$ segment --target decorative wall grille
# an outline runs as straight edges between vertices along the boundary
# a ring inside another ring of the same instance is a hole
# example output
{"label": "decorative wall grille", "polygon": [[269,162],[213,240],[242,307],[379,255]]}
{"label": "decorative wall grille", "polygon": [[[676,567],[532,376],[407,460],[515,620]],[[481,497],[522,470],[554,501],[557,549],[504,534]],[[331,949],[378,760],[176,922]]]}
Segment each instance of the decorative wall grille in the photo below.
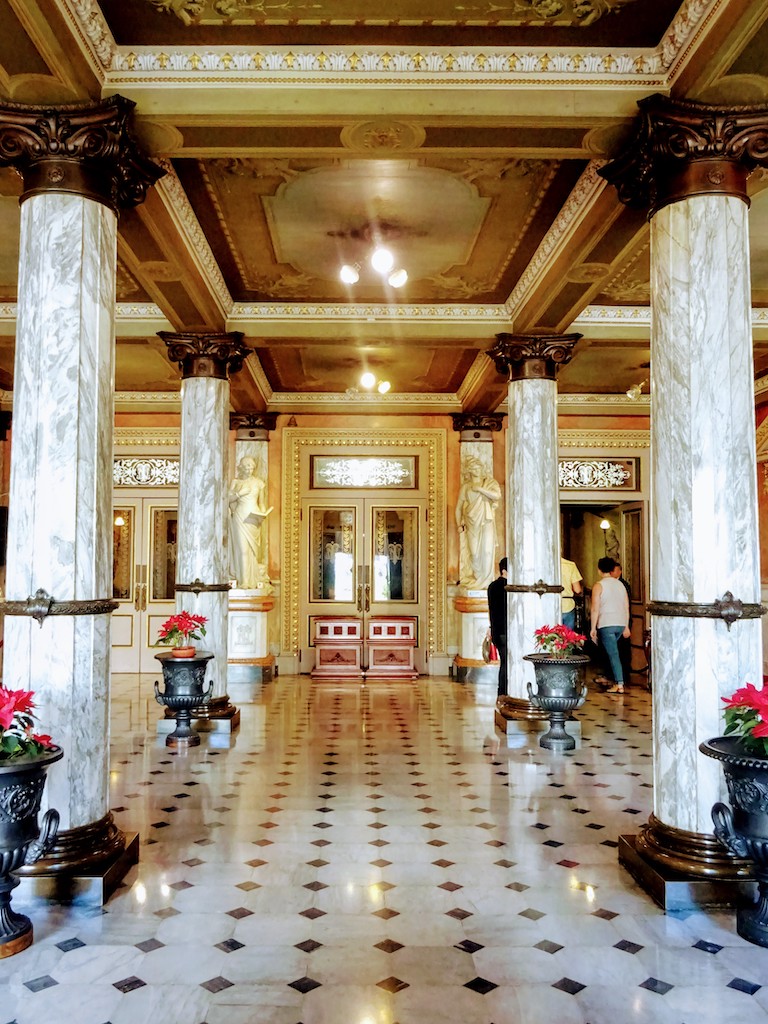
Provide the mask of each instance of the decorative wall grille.
{"label": "decorative wall grille", "polygon": [[177,486],[179,482],[179,457],[123,457],[114,459],[113,466],[113,484],[118,487],[148,487]]}
{"label": "decorative wall grille", "polygon": [[636,490],[638,485],[637,459],[618,460],[584,459],[559,460],[559,485],[561,489],[598,490]]}

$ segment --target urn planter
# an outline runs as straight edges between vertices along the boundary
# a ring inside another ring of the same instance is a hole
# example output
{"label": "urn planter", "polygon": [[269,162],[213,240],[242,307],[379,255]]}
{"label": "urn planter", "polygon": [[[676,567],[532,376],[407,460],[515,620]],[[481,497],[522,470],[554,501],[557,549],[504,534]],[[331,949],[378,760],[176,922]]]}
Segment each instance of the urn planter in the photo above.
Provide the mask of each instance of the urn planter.
{"label": "urn planter", "polygon": [[212,652],[198,651],[193,655],[181,658],[174,656],[173,652],[168,651],[154,656],[162,665],[165,690],[161,693],[159,689],[159,680],[154,683],[155,694],[157,702],[166,706],[176,714],[176,729],[166,737],[166,745],[173,747],[185,746],[185,747],[200,745],[200,735],[190,726],[192,710],[205,704],[210,700],[213,687],[212,681],[205,690],[205,679],[207,664],[214,656]]}
{"label": "urn planter", "polygon": [[33,942],[33,927],[29,918],[11,909],[11,892],[20,882],[10,873],[25,865],[32,865],[45,854],[56,838],[60,816],[56,810],[48,809],[38,827],[38,815],[48,767],[63,756],[63,751],[57,747],[37,755],[0,762],[0,958],[11,956],[28,947]]}
{"label": "urn planter", "polygon": [[590,661],[589,656],[574,654],[563,657],[555,657],[545,654],[528,654],[523,659],[532,663],[536,679],[537,693],[533,692],[531,684],[526,684],[531,703],[549,714],[550,728],[540,739],[539,744],[546,749],[562,751],[575,749],[575,739],[566,732],[564,724],[572,711],[582,706],[588,692],[584,680],[585,670]]}
{"label": "urn planter", "polygon": [[737,932],[746,940],[768,948],[768,758],[747,751],[738,737],[726,736],[710,739],[699,746],[700,752],[721,762],[728,790],[731,806],[721,802],[714,804],[712,814],[715,837],[734,854],[751,860],[754,865],[754,876],[759,886],[756,903],[737,909]]}

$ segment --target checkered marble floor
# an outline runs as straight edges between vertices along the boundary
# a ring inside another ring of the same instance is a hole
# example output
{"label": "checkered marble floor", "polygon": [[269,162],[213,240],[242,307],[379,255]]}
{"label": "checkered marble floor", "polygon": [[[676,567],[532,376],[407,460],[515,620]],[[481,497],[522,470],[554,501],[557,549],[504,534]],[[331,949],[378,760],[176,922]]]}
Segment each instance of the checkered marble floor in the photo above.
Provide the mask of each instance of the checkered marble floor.
{"label": "checkered marble floor", "polygon": [[647,820],[652,804],[650,695],[633,687],[623,698],[592,692],[581,712],[581,745],[570,754],[550,754],[533,741],[517,746],[493,729],[494,693],[482,686],[437,679],[363,686],[286,676],[263,686],[255,704],[241,704],[242,728],[231,738],[209,737],[189,752],[172,753],[154,731],[159,709],[151,697],[152,677],[120,677],[114,688],[111,758],[112,807],[120,827],[142,834],[141,860],[106,906],[98,911],[14,900],[35,922],[35,944],[0,964],[0,1024],[75,1021],[82,1024],[652,1024],[768,1024],[768,951],[740,940],[731,911],[665,916],[616,863],[617,838]]}

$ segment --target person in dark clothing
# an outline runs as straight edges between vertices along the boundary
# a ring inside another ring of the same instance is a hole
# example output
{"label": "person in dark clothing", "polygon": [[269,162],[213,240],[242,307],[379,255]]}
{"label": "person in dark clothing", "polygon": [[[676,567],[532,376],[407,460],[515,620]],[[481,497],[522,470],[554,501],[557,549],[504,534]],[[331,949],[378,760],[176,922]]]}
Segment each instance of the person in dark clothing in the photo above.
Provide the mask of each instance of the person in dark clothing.
{"label": "person in dark clothing", "polygon": [[491,636],[492,641],[498,650],[500,664],[498,686],[498,696],[507,696],[508,691],[507,684],[507,593],[506,588],[508,561],[506,557],[499,562],[499,577],[488,586],[487,591]]}

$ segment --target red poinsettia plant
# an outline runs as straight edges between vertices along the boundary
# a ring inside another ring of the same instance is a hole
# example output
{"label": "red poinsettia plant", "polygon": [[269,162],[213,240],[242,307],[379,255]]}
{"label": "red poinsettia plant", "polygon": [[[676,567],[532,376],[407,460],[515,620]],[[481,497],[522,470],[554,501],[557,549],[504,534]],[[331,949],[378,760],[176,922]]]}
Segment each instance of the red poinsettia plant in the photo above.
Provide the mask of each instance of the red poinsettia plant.
{"label": "red poinsettia plant", "polygon": [[722,699],[725,704],[724,712],[726,725],[725,734],[737,736],[741,739],[745,748],[752,752],[768,756],[768,688],[758,689],[751,683],[747,683],[744,687],[737,690],[730,696]]}
{"label": "red poinsettia plant", "polygon": [[20,690],[12,691],[0,685],[0,763],[20,758],[26,755],[35,756],[56,747],[49,735],[36,732],[33,710],[36,706],[33,700],[34,692]]}
{"label": "red poinsettia plant", "polygon": [[172,616],[162,624],[159,630],[158,643],[177,647],[188,646],[191,640],[200,640],[206,634],[205,625],[207,618],[203,616],[190,614],[186,610]]}
{"label": "red poinsettia plant", "polygon": [[566,657],[581,653],[586,637],[564,625],[559,624],[554,626],[546,625],[534,631],[536,651],[554,657]]}

